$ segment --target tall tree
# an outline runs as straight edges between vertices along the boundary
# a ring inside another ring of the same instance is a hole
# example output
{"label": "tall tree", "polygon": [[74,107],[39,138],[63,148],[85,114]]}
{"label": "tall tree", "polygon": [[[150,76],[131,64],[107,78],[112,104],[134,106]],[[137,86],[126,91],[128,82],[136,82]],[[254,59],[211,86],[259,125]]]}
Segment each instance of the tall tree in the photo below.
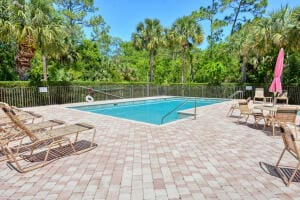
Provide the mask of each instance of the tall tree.
{"label": "tall tree", "polygon": [[238,30],[241,26],[244,23],[248,20],[250,16],[254,17],[254,18],[258,17],[262,17],[262,16],[265,12],[268,2],[267,0],[222,0],[222,10],[226,9],[232,11],[229,15],[225,17],[225,21],[229,24],[231,24],[231,34],[233,34],[233,32]]}
{"label": "tall tree", "polygon": [[65,48],[64,38],[66,37],[65,30],[62,19],[60,17],[56,12],[51,2],[47,1],[35,0],[31,0],[31,2],[35,8],[33,11],[35,17],[32,20],[33,25],[35,28],[36,39],[35,40],[37,48],[41,51],[43,68],[43,78],[46,82],[48,80],[47,69],[47,56],[55,56],[60,54],[64,52]]}
{"label": "tall tree", "polygon": [[246,82],[247,78],[246,74],[248,61],[250,55],[253,54],[253,50],[257,43],[255,43],[255,37],[253,34],[254,30],[254,26],[250,23],[247,23],[238,31],[233,34],[229,39],[230,49],[233,50],[234,54],[240,57],[241,59],[241,82]]}
{"label": "tall tree", "polygon": [[181,83],[185,83],[185,73],[187,54],[190,49],[193,45],[199,45],[204,40],[204,36],[202,30],[200,26],[192,17],[188,16],[183,16],[185,17],[179,18],[177,19],[172,26],[171,30],[168,35],[168,38],[172,41],[176,41],[181,47],[182,56],[181,75]]}
{"label": "tall tree", "polygon": [[76,51],[78,44],[82,41],[83,37],[83,28],[91,25],[90,20],[93,12],[97,11],[97,9],[94,5],[94,0],[54,0],[55,5],[60,13],[64,16],[64,20],[66,24],[66,32],[70,36],[66,38],[66,42],[68,46],[67,52],[63,60],[69,63],[74,61],[79,58],[79,54]]}
{"label": "tall tree", "polygon": [[21,80],[25,80],[27,71],[30,67],[30,62],[34,55],[36,48],[34,45],[34,30],[32,26],[32,20],[30,3],[23,0],[16,0],[18,1],[11,2],[7,8],[9,14],[7,18],[2,21],[1,38],[5,40],[13,38],[15,39],[18,45],[18,49],[17,54],[15,59],[16,65],[16,70],[19,75]]}
{"label": "tall tree", "polygon": [[93,16],[90,20],[89,25],[92,29],[91,38],[92,36],[92,41],[94,41],[98,44],[100,53],[105,56],[108,57],[110,53],[110,49],[112,42],[112,38],[109,34],[110,27],[106,24],[102,16],[100,15],[96,15],[98,16]]}
{"label": "tall tree", "polygon": [[63,28],[58,29],[59,25],[53,16],[55,13],[51,0],[43,1],[45,0],[33,0],[29,1],[19,0],[10,4],[7,9],[9,13],[9,17],[2,21],[3,26],[1,30],[2,38],[14,38],[14,39],[18,45],[18,49],[17,54],[15,59],[16,63],[16,70],[19,74],[21,80],[25,80],[27,77],[27,72],[30,67],[31,61],[37,49],[41,50],[45,62],[46,56],[45,52],[49,52],[54,49],[53,47],[58,45],[59,41],[63,41]]}
{"label": "tall tree", "polygon": [[294,23],[293,22],[292,26],[289,26],[289,30],[288,37],[291,45],[291,49],[295,51],[300,51],[300,37],[299,39],[300,31],[300,7],[296,7],[298,8],[293,9],[292,15],[292,19]]}
{"label": "tall tree", "polygon": [[144,49],[148,51],[149,53],[149,81],[152,82],[153,78],[153,71],[154,57],[156,49],[160,46],[163,41],[162,34],[163,36],[163,28],[160,23],[161,22],[157,19],[150,19],[146,18],[144,22],[139,23],[136,28],[136,33],[132,33],[132,39],[134,44],[136,48],[140,49]]}
{"label": "tall tree", "polygon": [[221,41],[222,37],[223,30],[222,28],[227,24],[222,20],[218,19],[217,16],[219,13],[221,7],[221,3],[220,0],[211,0],[211,4],[209,6],[205,7],[201,6],[197,11],[192,12],[191,16],[198,22],[206,20],[210,21],[209,22],[209,29],[208,40],[210,52],[210,57],[212,57],[212,51],[213,47],[216,42]]}
{"label": "tall tree", "polygon": [[298,39],[298,45],[299,43],[299,26],[297,30],[297,18],[295,14],[297,13],[297,10],[294,11],[287,6],[282,8],[279,11],[275,12],[270,15],[271,25],[272,23],[272,29],[271,29],[273,37],[272,38],[275,45],[279,47],[288,48],[292,47],[296,43],[297,45],[297,40],[293,40],[296,38]]}

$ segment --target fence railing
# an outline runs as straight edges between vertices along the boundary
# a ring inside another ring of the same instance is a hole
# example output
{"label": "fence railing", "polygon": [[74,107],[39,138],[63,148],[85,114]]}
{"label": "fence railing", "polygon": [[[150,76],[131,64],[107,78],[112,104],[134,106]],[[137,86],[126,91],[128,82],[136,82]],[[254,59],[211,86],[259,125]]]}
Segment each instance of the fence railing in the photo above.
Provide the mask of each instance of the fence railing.
{"label": "fence railing", "polygon": [[[242,96],[232,96],[238,91],[243,94],[243,98],[253,97],[254,95],[255,87],[251,90],[246,90],[244,86],[217,86],[195,85],[172,85],[168,86],[150,85],[145,84],[141,85],[115,84],[116,85],[109,84],[111,85],[105,85],[93,86],[93,89],[103,92],[94,92],[92,95],[95,101],[117,99],[116,97],[129,98],[133,98],[153,96],[175,96],[196,97],[219,98],[239,98]],[[8,104],[20,107],[26,107],[46,105],[84,102],[85,98],[88,93],[87,89],[85,87],[75,86],[49,86],[47,87],[28,87],[0,88],[0,101],[8,103]],[[300,87],[289,86],[283,89],[288,91],[289,103],[294,104],[300,104]],[[271,96],[273,93],[268,93],[267,86],[265,89],[265,96]]]}

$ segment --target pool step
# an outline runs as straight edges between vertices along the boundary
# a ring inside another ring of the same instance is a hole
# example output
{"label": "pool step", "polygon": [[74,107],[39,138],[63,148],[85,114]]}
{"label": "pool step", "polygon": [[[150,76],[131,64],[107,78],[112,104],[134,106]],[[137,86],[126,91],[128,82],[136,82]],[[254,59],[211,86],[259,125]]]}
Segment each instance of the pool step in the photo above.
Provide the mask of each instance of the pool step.
{"label": "pool step", "polygon": [[178,119],[187,118],[185,117],[195,116],[195,114],[194,113],[186,112],[179,111],[178,113],[177,111]]}

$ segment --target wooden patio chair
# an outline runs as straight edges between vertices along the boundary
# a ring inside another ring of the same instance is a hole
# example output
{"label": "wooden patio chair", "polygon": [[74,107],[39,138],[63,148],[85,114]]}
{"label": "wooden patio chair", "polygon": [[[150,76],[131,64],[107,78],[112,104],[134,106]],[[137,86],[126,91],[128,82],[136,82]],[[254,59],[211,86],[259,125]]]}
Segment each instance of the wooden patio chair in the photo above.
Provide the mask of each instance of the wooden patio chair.
{"label": "wooden patio chair", "polygon": [[293,107],[279,106],[281,107],[277,107],[276,113],[266,116],[266,126],[268,125],[272,125],[272,133],[274,137],[275,135],[275,131],[276,125],[280,126],[281,124],[290,123],[295,124],[295,122],[299,108],[297,107]]}
{"label": "wooden patio chair", "polygon": [[253,116],[254,118],[254,126],[258,127],[257,126],[257,125],[260,120],[264,120],[264,121],[266,124],[265,119],[263,113],[259,111],[254,111],[249,108],[248,102],[239,102],[240,117],[239,115],[238,119],[238,123],[240,123],[240,119],[244,117],[245,117],[245,119],[246,125],[249,117],[249,116]]}
{"label": "wooden patio chair", "polygon": [[[50,159],[50,157],[57,158],[57,153],[61,158],[65,153],[65,148],[61,151],[57,150],[57,147],[65,147],[69,146],[69,149],[74,153],[79,153],[87,151],[93,149],[93,143],[96,131],[95,127],[91,125],[82,123],[78,123],[45,131],[43,130],[36,132],[31,131],[14,113],[11,108],[1,104],[3,112],[4,111],[14,124],[16,128],[23,132],[27,135],[31,142],[17,147],[17,153],[8,145],[7,140],[1,140],[0,144],[8,160],[8,165],[20,172],[27,172],[41,167],[56,159]],[[91,131],[93,132],[89,147],[85,149],[80,151],[76,151],[71,140],[67,136],[73,134],[76,136],[75,142],[78,138],[78,134],[86,131]],[[39,154],[43,150],[45,153],[43,159],[38,162],[33,162],[37,150]],[[19,149],[25,149],[28,151],[22,151]],[[39,148],[42,146],[44,148]]]}
{"label": "wooden patio chair", "polygon": [[279,101],[284,101],[287,105],[288,103],[288,99],[289,101],[288,96],[288,92],[286,91],[284,91],[276,97],[274,99],[274,103],[277,104],[279,99]]}
{"label": "wooden patio chair", "polygon": [[227,116],[231,116],[233,114],[234,110],[239,110],[239,102],[244,102],[249,103],[251,99],[251,97],[246,98],[248,99],[242,99],[234,100],[227,114]]}
{"label": "wooden patio chair", "polygon": [[[275,166],[277,172],[280,176],[286,185],[289,186],[293,180],[300,166],[300,155],[299,148],[296,142],[296,139],[294,135],[289,127],[285,125],[281,125],[281,135],[283,140],[284,146],[284,148]],[[298,162],[295,168],[290,177],[289,177],[282,172],[279,167],[280,162],[283,157],[283,156],[286,151],[290,153]]]}

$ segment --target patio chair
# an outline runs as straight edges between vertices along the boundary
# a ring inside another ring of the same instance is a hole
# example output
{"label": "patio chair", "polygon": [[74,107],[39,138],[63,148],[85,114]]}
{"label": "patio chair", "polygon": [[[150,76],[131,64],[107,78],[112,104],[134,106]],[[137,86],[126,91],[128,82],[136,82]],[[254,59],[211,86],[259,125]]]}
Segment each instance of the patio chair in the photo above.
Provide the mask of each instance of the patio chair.
{"label": "patio chair", "polygon": [[[53,127],[60,126],[64,125],[65,123],[64,121],[53,119],[54,120],[49,120],[36,123],[28,124],[27,123],[27,127],[30,131],[34,132],[42,130],[49,129],[51,130]],[[17,129],[13,126],[12,127],[0,128],[1,133],[0,134],[0,139],[6,139],[10,141],[20,140],[21,139],[27,136],[24,132]]]}
{"label": "patio chair", "polygon": [[[23,140],[28,136],[24,132],[19,130],[12,126],[13,127],[5,128],[1,128],[0,126],[0,140],[5,140],[8,145],[13,142],[17,142],[18,143],[17,146],[21,146],[23,142]],[[53,127],[57,127],[60,126],[65,125],[65,122],[63,121],[54,119],[54,120],[43,121],[41,122],[29,124],[28,123],[27,127],[30,131],[35,132],[48,129],[49,130],[53,129]],[[6,152],[0,151],[0,154],[2,154],[2,156],[0,156],[0,162],[6,160],[6,156],[3,154]],[[17,149],[15,149],[16,154],[17,153]]]}
{"label": "patio chair", "polygon": [[279,106],[281,107],[277,107],[277,109],[275,113],[266,116],[266,126],[268,125],[272,125],[272,133],[274,137],[275,135],[275,129],[276,125],[280,126],[281,124],[290,123],[295,124],[296,116],[297,118],[297,113],[299,110],[299,108],[297,107],[293,107]]}
{"label": "patio chair", "polygon": [[[284,146],[284,148],[275,166],[275,168],[277,172],[287,186],[291,186],[290,185],[294,178],[300,166],[300,153],[299,148],[296,142],[296,139],[294,135],[290,129],[285,125],[281,125],[281,135],[283,140]],[[280,162],[283,157],[283,156],[286,151],[290,153],[298,162],[294,170],[289,178],[288,177],[288,176],[284,174],[291,174],[289,173],[284,173],[280,170],[279,166]]]}
{"label": "patio chair", "polygon": [[[2,114],[6,115],[2,117],[6,118],[6,120],[7,124],[10,124],[10,126],[4,126],[0,127],[0,138],[3,139],[7,139],[11,141],[13,141],[18,140],[25,137],[27,135],[23,133],[24,132],[18,130],[12,125],[13,123],[9,117],[3,112]],[[32,123],[35,121],[31,121],[31,123],[27,124],[27,127],[32,131],[38,131],[44,129],[51,129],[56,126],[60,126],[65,124],[65,122],[60,120],[54,119],[53,120],[41,121],[42,122]],[[24,115],[31,115],[34,117],[43,118],[43,116],[32,112],[23,111],[18,108],[14,107],[2,102],[0,102],[0,106],[10,107],[13,114],[18,116],[19,119],[24,119],[23,114],[23,113],[27,113]]]}
{"label": "patio chair", "polygon": [[239,110],[239,102],[244,102],[249,103],[251,99],[251,97],[246,98],[248,99],[242,99],[234,100],[227,114],[227,116],[231,116],[233,114],[234,110]]}
{"label": "patio chair", "polygon": [[240,119],[243,117],[245,117],[245,121],[247,125],[247,122],[250,115],[254,117],[254,126],[258,127],[257,126],[257,125],[260,120],[264,120],[264,121],[266,124],[265,119],[263,113],[259,111],[254,111],[249,108],[248,102],[239,102],[240,117],[239,115],[238,119],[238,123],[240,123]]}
{"label": "patio chair", "polygon": [[284,101],[287,105],[288,103],[288,92],[286,91],[284,91],[276,97],[274,99],[274,103],[277,104],[279,99],[279,101]]}
{"label": "patio chair", "polygon": [[[16,128],[23,132],[27,135],[31,142],[17,147],[17,153],[9,146],[6,140],[0,140],[0,144],[8,160],[8,165],[20,172],[26,172],[42,167],[55,159],[48,160],[51,156],[55,158],[57,155],[63,156],[66,150],[64,149],[61,151],[57,150],[57,147],[69,147],[73,153],[79,153],[87,151],[93,149],[93,143],[96,131],[95,127],[91,125],[82,123],[78,123],[45,131],[43,130],[36,132],[31,131],[14,113],[12,109],[2,104],[1,107],[14,124]],[[93,132],[89,148],[80,151],[76,151],[71,140],[67,136],[72,134],[76,135],[75,143],[78,138],[78,134],[86,131],[91,131]],[[35,157],[34,152],[38,151],[39,154],[43,149],[45,153],[44,159],[40,160],[36,165],[33,161]],[[20,151],[21,148],[28,151]],[[41,146],[46,148],[40,148]]]}
{"label": "patio chair", "polygon": [[[14,106],[11,106],[6,103],[2,102],[0,102],[0,104],[4,104],[8,107],[10,107],[13,111],[19,118],[20,120],[25,121],[29,121],[29,123],[35,123],[33,122],[37,119],[41,119],[42,122],[44,120],[43,117],[43,116],[33,112],[29,111],[25,111],[21,109]],[[1,118],[0,122],[0,126],[7,126],[11,125],[11,120],[7,117],[5,113],[0,113],[0,118]]]}
{"label": "patio chair", "polygon": [[262,99],[264,103],[266,100],[265,99],[264,92],[264,88],[255,88],[255,94],[253,98],[253,103],[255,103],[257,99]]}
{"label": "patio chair", "polygon": [[253,103],[256,103],[257,100],[262,100],[263,102],[264,103],[268,101],[269,102],[273,101],[272,100],[272,97],[266,97],[264,94],[264,88],[255,88],[255,94],[253,98]]}

